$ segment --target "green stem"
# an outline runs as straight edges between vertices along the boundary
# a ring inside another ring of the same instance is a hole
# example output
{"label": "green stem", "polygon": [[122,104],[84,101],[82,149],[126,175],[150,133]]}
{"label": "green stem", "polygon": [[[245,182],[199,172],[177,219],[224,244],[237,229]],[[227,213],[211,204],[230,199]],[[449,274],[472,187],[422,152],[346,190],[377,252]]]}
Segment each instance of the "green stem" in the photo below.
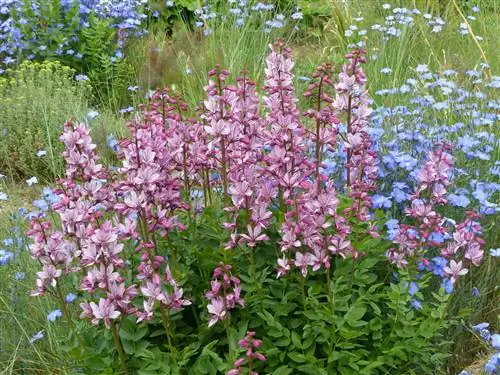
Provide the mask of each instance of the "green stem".
{"label": "green stem", "polygon": [[332,303],[331,292],[331,281],[330,268],[331,268],[330,266],[327,270],[326,274],[327,278],[327,298],[329,303]]}
{"label": "green stem", "polygon": [[126,365],[126,360],[121,343],[116,325],[114,321],[112,321],[111,324],[111,329],[113,336],[115,346],[118,352],[123,372],[125,375],[129,375],[129,373],[128,369]]}
{"label": "green stem", "polygon": [[[173,344],[173,335],[171,330],[170,319],[170,311],[162,306],[161,307],[162,321],[165,329],[166,331],[167,339],[170,350],[174,353],[175,351],[175,347]],[[164,311],[167,310],[167,313]]]}
{"label": "green stem", "polygon": [[305,277],[300,274],[299,275],[300,282],[301,288],[301,292],[302,300],[304,311],[306,310],[306,306],[307,304],[306,300],[305,285]]}

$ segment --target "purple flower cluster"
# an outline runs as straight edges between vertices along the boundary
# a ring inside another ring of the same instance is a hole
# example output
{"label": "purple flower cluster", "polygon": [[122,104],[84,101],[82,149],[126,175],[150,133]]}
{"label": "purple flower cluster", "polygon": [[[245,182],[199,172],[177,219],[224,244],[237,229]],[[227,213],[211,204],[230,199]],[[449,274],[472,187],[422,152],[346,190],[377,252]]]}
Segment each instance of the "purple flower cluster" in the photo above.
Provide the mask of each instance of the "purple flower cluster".
{"label": "purple flower cluster", "polygon": [[[418,174],[418,188],[411,197],[411,204],[405,211],[406,215],[416,221],[416,225],[400,224],[391,228],[391,239],[397,246],[390,249],[387,254],[390,260],[399,267],[406,267],[409,263],[409,258],[417,258],[421,263],[422,267],[450,280],[452,285],[460,277],[468,273],[468,269],[464,267],[464,262],[469,262],[475,266],[479,266],[484,256],[483,246],[484,242],[481,237],[482,231],[481,227],[477,220],[479,216],[473,212],[467,212],[467,217],[464,222],[455,225],[455,231],[450,233],[446,220],[436,211],[436,206],[442,206],[447,203],[446,194],[446,188],[450,183],[450,172],[452,165],[451,155],[447,151],[450,146],[442,145],[430,153],[428,160]],[[433,264],[427,259],[438,254],[441,256],[442,262],[436,262],[437,258],[433,258]],[[457,262],[456,257],[461,257]]]}
{"label": "purple flower cluster", "polygon": [[209,323],[209,328],[218,322],[228,318],[230,310],[234,309],[236,305],[245,306],[245,302],[241,295],[240,280],[231,273],[232,266],[222,263],[213,271],[213,279],[211,282],[211,289],[205,293],[205,296],[209,301],[207,308],[211,316]]}
{"label": "purple flower cluster", "polygon": [[[64,306],[68,303],[62,279],[75,280],[82,317],[111,329],[116,337],[117,323],[129,315],[138,323],[161,318],[171,346],[172,331],[171,314],[191,304],[179,284],[184,256],[179,257],[170,240],[194,221],[202,208],[219,208],[223,222],[224,261],[215,267],[209,289],[204,292],[211,327],[223,320],[226,325],[237,307],[246,307],[236,261],[239,255],[248,255],[254,272],[266,243],[271,241],[271,229],[276,228],[277,278],[296,273],[302,282],[311,273],[326,273],[330,287],[331,267],[335,262],[350,259],[355,261],[365,255],[359,236],[380,238],[373,207],[380,198],[371,196],[377,189],[380,166],[376,135],[370,127],[372,101],[366,92],[365,51],[358,48],[346,55],[347,61],[335,79],[330,64],[320,65],[313,74],[305,94],[312,106],[301,113],[295,95],[292,54],[282,40],[277,40],[267,58],[262,99],[247,72],[241,72],[234,85],[228,82],[229,72],[217,66],[208,73],[209,81],[205,88],[205,99],[192,119],[187,105],[167,90],[152,91],[148,101],[128,124],[129,137],[109,140],[121,164],[114,168],[106,167],[99,158],[87,125],[66,122],[61,139],[65,145],[66,175],[46,198],[51,204],[38,203],[41,213],[33,216],[28,234],[32,241],[31,254],[42,263],[33,295],[43,295],[49,290],[56,293]],[[437,143],[421,167],[412,166],[415,184],[398,185],[406,218],[402,222],[392,219],[386,223],[392,246],[387,253],[388,259],[401,269],[412,264],[442,277],[445,288],[449,291],[472,267],[482,263],[484,242],[478,214],[469,210],[458,225],[439,212],[448,203],[448,190],[454,176],[451,148],[447,143]],[[244,364],[252,373],[255,359],[262,361],[264,356],[254,351],[261,343],[249,333],[242,346],[248,354],[235,363],[231,374],[242,373]],[[408,284],[413,308],[422,309],[416,282]],[[334,154],[339,179],[332,178],[327,161]],[[42,214],[51,208],[59,219],[51,222]],[[54,318],[68,313],[63,308],[50,316]],[[403,158],[398,155],[398,163],[410,163]]]}
{"label": "purple flower cluster", "polygon": [[262,341],[255,338],[255,332],[251,331],[248,331],[244,339],[239,340],[239,345],[241,349],[245,350],[245,356],[235,361],[233,365],[233,369],[229,370],[226,375],[239,375],[244,373],[244,366],[248,368],[248,374],[253,375],[259,375],[259,372],[254,371],[255,365],[255,360],[262,362],[266,361],[266,357],[262,353],[254,351],[262,345]]}

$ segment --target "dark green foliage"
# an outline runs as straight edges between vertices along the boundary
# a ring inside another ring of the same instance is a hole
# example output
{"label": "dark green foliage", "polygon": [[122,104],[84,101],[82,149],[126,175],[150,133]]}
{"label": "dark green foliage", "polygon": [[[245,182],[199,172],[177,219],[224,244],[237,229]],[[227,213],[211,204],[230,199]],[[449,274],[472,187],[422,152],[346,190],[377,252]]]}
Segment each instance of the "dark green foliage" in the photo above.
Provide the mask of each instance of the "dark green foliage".
{"label": "dark green foliage", "polygon": [[[225,218],[224,211],[210,207],[196,219],[185,218],[189,224],[186,231],[176,233],[161,244],[179,283],[192,304],[172,316],[174,336],[173,348],[168,345],[163,326],[156,321],[135,324],[135,318],[128,317],[121,322],[120,335],[131,372],[139,374],[220,374],[228,371],[239,355],[238,340],[242,338],[247,330],[253,330],[264,343],[261,349],[268,361],[258,364],[256,370],[263,374],[405,374],[441,373],[442,365],[447,356],[448,343],[441,335],[451,322],[446,315],[448,297],[442,288],[437,292],[427,276],[417,281],[420,291],[414,296],[424,301],[422,310],[416,310],[411,306],[408,285],[415,277],[415,270],[400,274],[396,278],[384,255],[390,243],[384,240],[370,238],[360,224],[353,226],[354,247],[367,253],[358,260],[337,258],[332,266],[329,287],[325,271],[303,277],[296,270],[286,277],[276,279],[275,265],[276,261],[277,222],[272,223],[270,234],[271,240],[257,246],[252,256],[250,248],[239,248],[233,251],[220,250],[227,239],[221,225]],[[241,279],[246,308],[232,310],[226,326],[222,321],[209,329],[204,293],[210,286],[211,272],[221,260],[233,265],[234,273]],[[79,323],[73,346],[67,346],[67,353],[77,360],[78,366],[101,373],[112,373],[119,370],[117,354],[112,349],[112,337],[107,329],[90,329],[85,323]]]}

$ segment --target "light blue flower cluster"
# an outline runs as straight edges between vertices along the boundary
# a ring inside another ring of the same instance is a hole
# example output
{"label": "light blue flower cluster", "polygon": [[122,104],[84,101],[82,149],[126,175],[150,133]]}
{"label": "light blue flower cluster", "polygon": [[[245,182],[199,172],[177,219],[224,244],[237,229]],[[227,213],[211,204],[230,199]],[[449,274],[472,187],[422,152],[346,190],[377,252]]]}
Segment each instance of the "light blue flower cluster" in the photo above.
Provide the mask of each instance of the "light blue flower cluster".
{"label": "light blue flower cluster", "polygon": [[494,127],[498,126],[500,102],[497,98],[497,94],[491,85],[497,78],[487,78],[483,73],[487,66],[483,65],[479,71],[468,71],[463,74],[449,70],[439,73],[431,72],[427,65],[421,64],[415,68],[415,78],[408,78],[403,86],[376,90],[376,96],[394,96],[397,103],[393,106],[380,106],[374,111],[372,136],[376,139],[376,145],[382,157],[380,176],[383,182],[382,189],[374,199],[375,208],[389,209],[402,204],[408,199],[408,193],[413,190],[414,181],[421,162],[432,145],[438,141],[452,144],[455,163],[452,177],[457,184],[447,197],[450,205],[465,208],[477,208],[480,213],[490,215],[499,213],[498,197],[500,186],[497,182],[500,171],[500,163],[492,161],[497,140],[493,131]]}
{"label": "light blue flower cluster", "polygon": [[229,22],[236,28],[240,28],[252,21],[258,20],[255,24],[258,27],[263,27],[264,33],[270,33],[274,30],[284,28],[288,23],[292,23],[297,29],[299,21],[303,19],[303,14],[297,6],[294,12],[290,14],[276,13],[276,6],[272,1],[264,2],[252,2],[244,0],[228,0],[229,6],[225,12],[221,11],[217,12],[212,4],[206,1],[197,9],[194,12],[196,18],[194,27],[202,29],[205,36],[210,35],[213,30],[212,26],[214,22]]}
{"label": "light blue flower cluster", "polygon": [[[401,37],[406,31],[411,30],[414,32],[419,32],[416,21],[419,17],[427,26],[427,30],[423,31],[434,34],[443,32],[448,25],[446,21],[439,16],[428,13],[423,13],[417,8],[412,9],[401,7],[394,7],[390,4],[384,4],[381,9],[385,14],[383,22],[370,25],[362,24],[363,17],[353,18],[354,23],[348,26],[344,34],[349,41],[348,48],[361,47],[365,47],[366,41],[365,37],[370,32],[369,40],[380,38],[385,41]],[[467,15],[467,23],[461,23],[457,32],[462,35],[466,35],[470,34],[470,24],[477,19],[472,15]],[[474,14],[481,10],[476,6],[471,9]],[[481,36],[475,34],[476,40],[482,40]]]}
{"label": "light blue flower cluster", "polygon": [[144,25],[149,7],[147,0],[59,0],[59,8],[53,6],[53,1],[39,0],[33,0],[28,2],[20,0],[0,0],[0,75],[7,68],[16,63],[19,57],[24,57],[30,60],[55,56],[59,59],[77,62],[85,58],[85,52],[81,50],[80,39],[82,30],[89,28],[91,16],[109,22],[109,27],[117,30],[118,38],[116,42],[116,58],[123,56],[121,50],[129,34],[141,35],[145,32]]}
{"label": "light blue flower cluster", "polygon": [[474,331],[478,333],[483,340],[487,342],[490,347],[495,351],[490,357],[484,367],[484,371],[488,374],[497,374],[500,369],[500,334],[496,333],[491,333],[489,329],[489,322],[484,322],[476,325],[472,327]]}

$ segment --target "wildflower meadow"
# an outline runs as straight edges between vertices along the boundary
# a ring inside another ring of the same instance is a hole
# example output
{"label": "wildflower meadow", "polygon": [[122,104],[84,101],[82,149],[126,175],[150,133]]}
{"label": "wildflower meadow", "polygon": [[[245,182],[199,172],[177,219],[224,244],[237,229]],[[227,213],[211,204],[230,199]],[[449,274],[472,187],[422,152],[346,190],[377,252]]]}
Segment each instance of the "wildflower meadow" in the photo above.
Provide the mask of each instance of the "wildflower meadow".
{"label": "wildflower meadow", "polygon": [[499,120],[500,116],[500,2],[493,0],[172,0],[0,0],[0,374],[251,375],[348,374],[500,374],[499,276],[500,168]]}

